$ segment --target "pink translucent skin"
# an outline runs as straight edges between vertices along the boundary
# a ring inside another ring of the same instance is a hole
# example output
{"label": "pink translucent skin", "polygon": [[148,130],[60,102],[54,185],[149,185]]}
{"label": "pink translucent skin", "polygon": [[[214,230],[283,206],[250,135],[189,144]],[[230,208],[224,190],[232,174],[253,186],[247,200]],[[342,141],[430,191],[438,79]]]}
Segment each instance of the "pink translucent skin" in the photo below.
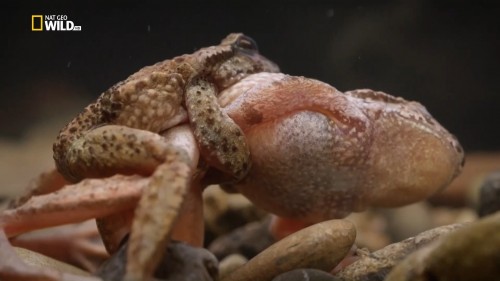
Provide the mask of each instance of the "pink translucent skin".
{"label": "pink translucent skin", "polygon": [[464,154],[457,140],[434,119],[421,104],[390,96],[384,93],[365,89],[342,93],[329,85],[316,80],[273,73],[261,73],[250,76],[222,93],[219,100],[227,113],[243,129],[251,152],[252,168],[245,179],[232,187],[246,196],[258,206],[282,217],[301,220],[312,223],[328,219],[343,217],[352,212],[362,211],[369,206],[395,207],[423,200],[448,185],[461,170]]}

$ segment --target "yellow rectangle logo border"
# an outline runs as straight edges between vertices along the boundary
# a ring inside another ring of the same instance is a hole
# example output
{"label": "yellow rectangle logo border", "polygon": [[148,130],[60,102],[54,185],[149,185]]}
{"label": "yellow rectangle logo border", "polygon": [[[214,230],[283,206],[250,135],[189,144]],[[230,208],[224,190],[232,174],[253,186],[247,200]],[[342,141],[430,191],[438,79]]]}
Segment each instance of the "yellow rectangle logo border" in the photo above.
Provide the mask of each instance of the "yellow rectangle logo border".
{"label": "yellow rectangle logo border", "polygon": [[[43,15],[32,15],[32,29],[30,30],[35,31],[43,31]],[[35,20],[36,18],[40,18],[40,26],[39,28],[35,28]]]}

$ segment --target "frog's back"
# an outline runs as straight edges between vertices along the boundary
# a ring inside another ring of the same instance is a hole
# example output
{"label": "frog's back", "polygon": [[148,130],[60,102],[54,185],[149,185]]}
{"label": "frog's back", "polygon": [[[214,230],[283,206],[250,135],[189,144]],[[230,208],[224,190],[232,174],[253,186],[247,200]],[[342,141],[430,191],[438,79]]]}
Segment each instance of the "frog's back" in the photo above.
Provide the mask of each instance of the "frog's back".
{"label": "frog's back", "polygon": [[176,72],[178,64],[174,59],[160,62],[153,65],[144,67],[123,81],[119,82],[101,94],[97,100],[90,104],[61,130],[53,146],[55,158],[64,153],[69,145],[88,131],[94,128],[110,124],[119,125],[156,132],[160,131],[170,119],[174,118],[180,111],[184,81],[182,76]]}

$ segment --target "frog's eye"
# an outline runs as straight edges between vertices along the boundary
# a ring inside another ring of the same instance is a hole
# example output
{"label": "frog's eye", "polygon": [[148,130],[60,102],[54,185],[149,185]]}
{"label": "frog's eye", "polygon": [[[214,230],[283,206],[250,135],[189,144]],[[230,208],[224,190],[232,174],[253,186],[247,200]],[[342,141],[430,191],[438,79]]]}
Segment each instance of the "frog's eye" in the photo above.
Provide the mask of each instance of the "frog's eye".
{"label": "frog's eye", "polygon": [[234,43],[234,47],[238,50],[246,52],[257,52],[258,50],[257,44],[256,43],[252,38],[245,36],[241,36],[241,37],[237,39],[238,40]]}

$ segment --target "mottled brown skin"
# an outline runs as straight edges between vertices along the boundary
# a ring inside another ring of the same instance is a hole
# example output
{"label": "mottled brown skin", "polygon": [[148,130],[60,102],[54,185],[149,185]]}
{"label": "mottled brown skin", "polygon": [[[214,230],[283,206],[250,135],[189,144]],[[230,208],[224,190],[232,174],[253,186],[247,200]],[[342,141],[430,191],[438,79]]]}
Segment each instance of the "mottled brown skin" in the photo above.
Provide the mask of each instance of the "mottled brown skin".
{"label": "mottled brown skin", "polygon": [[422,200],[446,186],[461,170],[464,154],[455,137],[446,131],[426,110],[421,104],[367,89],[351,91],[343,93],[329,85],[313,79],[269,73],[261,73],[250,76],[222,93],[219,100],[226,112],[244,131],[251,151],[252,167],[247,177],[231,187],[245,195],[257,205],[277,215],[291,219],[298,219],[311,223],[333,218],[340,218],[354,211],[362,211],[368,206],[395,207]]}
{"label": "mottled brown skin", "polygon": [[[252,39],[242,34],[230,34],[217,46],[203,48],[192,54],[184,55],[143,68],[123,81],[118,83],[105,92],[93,103],[61,130],[53,147],[55,161],[58,169],[68,180],[78,181],[83,178],[108,176],[118,173],[151,173],[164,159],[164,153],[157,146],[158,138],[150,133],[158,133],[189,120],[202,154],[210,164],[239,179],[245,175],[249,167],[249,153],[242,134],[237,125],[221,111],[216,99],[218,92],[228,87],[250,74],[263,71],[272,72],[278,71],[277,66],[259,54],[256,46]],[[146,146],[144,142],[152,142]]]}
{"label": "mottled brown skin", "polygon": [[[89,193],[89,198],[109,195],[107,204],[81,204],[82,212],[75,211],[76,203],[54,193],[45,204],[31,200],[29,195],[24,197],[15,204],[27,203],[14,210],[5,212],[0,222],[9,237],[31,228],[18,219],[20,214],[36,214],[42,218],[35,225],[51,224],[50,217],[59,212],[55,221],[73,220],[91,214],[98,218],[98,226],[108,250],[114,251],[124,234],[123,230],[130,226],[126,218],[130,217],[130,208],[137,204],[137,197],[129,195],[142,194],[135,212],[128,251],[127,279],[140,280],[148,278],[161,257],[162,250],[168,241],[170,232],[184,201],[197,202],[192,197],[200,197],[201,189],[197,187],[195,170],[198,165],[199,153],[207,165],[216,168],[237,181],[245,176],[250,166],[248,149],[242,131],[221,109],[217,99],[218,93],[252,73],[264,71],[277,72],[279,67],[259,54],[255,42],[244,34],[230,34],[219,45],[200,49],[192,54],[184,55],[146,67],[110,88],[61,130],[53,147],[55,163],[59,172],[70,182],[77,182],[83,179],[108,177],[118,174],[124,175],[137,174],[151,177],[133,188],[131,192],[117,191],[112,188],[130,182],[128,178],[107,178],[91,183],[102,188]],[[160,134],[181,126],[189,123],[190,130],[183,129],[171,140]],[[30,195],[44,194],[54,191],[49,185],[42,185],[30,191]],[[75,185],[76,195],[89,182]]]}

